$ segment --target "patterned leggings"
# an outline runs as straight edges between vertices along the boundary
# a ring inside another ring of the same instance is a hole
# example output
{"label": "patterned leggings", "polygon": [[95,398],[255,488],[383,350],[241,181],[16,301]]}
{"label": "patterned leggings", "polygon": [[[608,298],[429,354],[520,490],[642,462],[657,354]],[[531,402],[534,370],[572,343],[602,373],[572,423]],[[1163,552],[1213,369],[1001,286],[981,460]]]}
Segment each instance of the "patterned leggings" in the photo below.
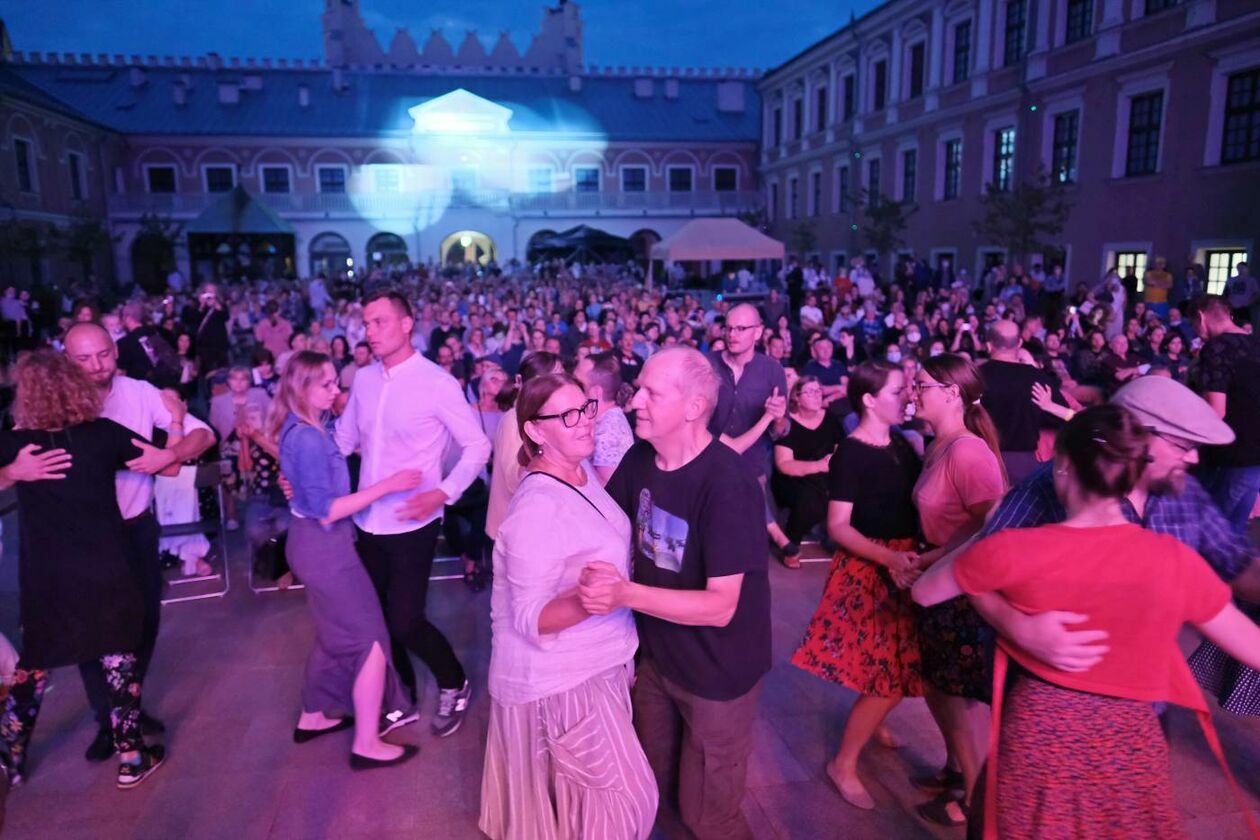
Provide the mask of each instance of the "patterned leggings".
{"label": "patterned leggings", "polygon": [[[19,780],[24,772],[27,749],[32,736],[48,680],[48,671],[44,669],[27,669],[19,662],[9,695],[0,714],[0,737],[7,748],[7,769],[11,777]],[[136,675],[137,657],[135,653],[103,654],[100,661],[109,695],[110,716],[115,746],[120,753],[141,749],[143,745],[139,723],[141,690],[141,683]]]}

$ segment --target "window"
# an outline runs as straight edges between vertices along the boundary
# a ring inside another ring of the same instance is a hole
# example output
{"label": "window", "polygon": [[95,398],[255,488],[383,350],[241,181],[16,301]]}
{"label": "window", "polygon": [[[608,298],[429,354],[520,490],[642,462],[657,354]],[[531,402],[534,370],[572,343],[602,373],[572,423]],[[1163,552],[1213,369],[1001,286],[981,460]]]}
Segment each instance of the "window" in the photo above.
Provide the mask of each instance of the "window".
{"label": "window", "polygon": [[71,151],[67,156],[67,164],[72,196],[74,200],[83,200],[86,192],[85,187],[84,175],[83,156]]}
{"label": "window", "polygon": [[818,216],[821,212],[822,182],[822,171],[817,171],[810,174],[810,201],[809,208],[810,216]]}
{"label": "window", "polygon": [[221,193],[231,191],[235,185],[234,180],[235,173],[232,166],[206,166],[203,171],[204,177],[205,191],[211,193]]}
{"label": "window", "polygon": [[713,176],[714,190],[718,192],[732,192],[738,190],[738,168],[731,166],[721,166],[713,168]]}
{"label": "window", "polygon": [[574,191],[578,193],[598,193],[600,190],[600,172],[599,167],[590,166],[588,167],[576,167],[574,170]]}
{"label": "window", "polygon": [[788,181],[788,197],[787,216],[790,220],[798,218],[799,198],[799,186],[797,177],[791,177]]}
{"label": "window", "polygon": [[998,129],[994,134],[994,150],[992,182],[996,189],[1003,192],[1008,192],[1012,188],[1015,147],[1015,131],[1013,127]]}
{"label": "window", "polygon": [[451,171],[451,187],[453,192],[468,194],[478,190],[478,169],[474,166],[456,166]]}
{"label": "window", "polygon": [[1207,294],[1224,294],[1227,280],[1236,274],[1238,262],[1247,262],[1248,256],[1247,251],[1236,249],[1227,249],[1223,250],[1210,250],[1206,252],[1207,286]]}
{"label": "window", "polygon": [[923,94],[925,79],[926,49],[925,43],[921,42],[910,47],[910,63],[909,98],[916,98]]}
{"label": "window", "polygon": [[804,121],[803,113],[804,109],[804,104],[803,99],[798,98],[793,101],[793,138],[797,140],[801,139],[803,135]]}
{"label": "window", "polygon": [[1116,253],[1116,271],[1122,279],[1130,275],[1138,278],[1138,291],[1142,290],[1142,281],[1147,267],[1148,255],[1145,251],[1120,251]]}
{"label": "window", "polygon": [[1151,15],[1173,8],[1179,4],[1180,0],[1145,0],[1145,5],[1144,14]]}
{"label": "window", "polygon": [[1070,44],[1086,38],[1092,33],[1093,17],[1093,0],[1067,0],[1066,17],[1065,43]]}
{"label": "window", "polygon": [[776,146],[782,142],[783,136],[783,114],[781,106],[773,109],[773,132],[771,145]]}
{"label": "window", "polygon": [[1054,115],[1051,161],[1051,173],[1053,178],[1062,184],[1075,183],[1077,179],[1077,156],[1079,125],[1079,110],[1071,110]]}
{"label": "window", "polygon": [[903,175],[901,200],[907,202],[914,201],[917,183],[917,150],[909,149],[902,152],[902,159]]}
{"label": "window", "polygon": [[1229,76],[1227,91],[1221,162],[1226,164],[1260,159],[1260,67]]}
{"label": "window", "polygon": [[21,139],[14,138],[13,143],[15,158],[18,186],[20,191],[29,193],[35,191],[31,161],[31,146],[29,141]]}
{"label": "window", "polygon": [[623,192],[645,192],[647,187],[647,171],[646,167],[638,166],[626,166],[621,168],[621,188]]}
{"label": "window", "polygon": [[148,192],[155,194],[170,194],[176,192],[176,171],[174,166],[151,166],[146,168]]}
{"label": "window", "polygon": [[853,118],[856,112],[855,79],[854,75],[850,74],[845,76],[843,80],[843,119],[847,121]]}
{"label": "window", "polygon": [[825,127],[827,123],[828,91],[826,87],[819,87],[816,91],[815,121],[814,130],[818,132],[822,131]]}
{"label": "window", "polygon": [[868,178],[867,182],[868,194],[868,203],[873,203],[878,199],[881,194],[881,161],[877,158],[868,161]]}
{"label": "window", "polygon": [[955,85],[969,79],[969,72],[971,57],[971,21],[966,21],[955,26],[954,33],[952,80]]}
{"label": "window", "polygon": [[1163,97],[1163,91],[1155,91],[1131,98],[1125,175],[1129,177],[1152,174],[1157,171],[1158,165],[1159,138]]}
{"label": "window", "polygon": [[670,192],[691,192],[693,188],[693,170],[689,167],[677,166],[668,168],[668,188]]}
{"label": "window", "polygon": [[875,62],[873,75],[874,79],[874,85],[872,101],[873,105],[872,110],[878,111],[884,108],[886,104],[887,80],[887,62],[883,60]]}
{"label": "window", "polygon": [[291,191],[289,167],[277,166],[266,166],[262,168],[263,189],[264,193],[275,194],[286,194]]}
{"label": "window", "polygon": [[848,166],[842,166],[837,168],[837,185],[836,208],[836,213],[847,213],[849,210],[849,197],[851,188],[850,181],[850,170]]}
{"label": "window", "polygon": [[943,198],[947,200],[957,199],[960,195],[962,156],[962,142],[959,138],[947,141],[944,145],[944,181]]}
{"label": "window", "polygon": [[768,207],[768,216],[770,221],[774,221],[778,217],[779,199],[779,187],[778,183],[771,183],[770,188]]}
{"label": "window", "polygon": [[372,167],[374,188],[377,193],[396,193],[401,191],[401,172],[398,167],[390,165],[376,165]]}
{"label": "window", "polygon": [[1010,66],[1016,64],[1024,57],[1026,38],[1026,7],[1025,0],[1008,0],[1005,7],[1006,13],[1004,35],[1004,66]]}
{"label": "window", "polygon": [[527,171],[528,185],[528,191],[531,193],[551,193],[553,190],[553,169],[550,167],[532,167]]}
{"label": "window", "polygon": [[346,169],[341,166],[322,166],[317,168],[318,188],[319,193],[342,194],[346,193]]}

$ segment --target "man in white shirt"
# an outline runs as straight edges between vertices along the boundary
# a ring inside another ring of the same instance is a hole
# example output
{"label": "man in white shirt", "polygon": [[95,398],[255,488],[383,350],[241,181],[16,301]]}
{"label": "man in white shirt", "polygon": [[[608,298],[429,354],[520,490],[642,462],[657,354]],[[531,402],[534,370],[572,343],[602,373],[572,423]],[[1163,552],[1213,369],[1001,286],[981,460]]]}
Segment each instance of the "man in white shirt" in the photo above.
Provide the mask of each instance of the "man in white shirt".
{"label": "man in white shirt", "polygon": [[[364,307],[367,340],[378,361],[357,371],[347,405],[336,426],[336,439],[342,453],[362,452],[360,486],[368,486],[402,467],[421,470],[424,478],[417,493],[387,495],[355,516],[360,556],[377,590],[391,638],[394,663],[403,681],[415,692],[416,678],[407,651],[416,653],[431,670],[440,689],[438,713],[432,731],[441,738],[452,734],[460,727],[468,706],[470,687],[463,668],[446,638],[426,617],[427,590],[445,503],[458,499],[483,470],[492,449],[457,380],[413,350],[410,340],[414,325],[409,302],[397,292],[381,291],[367,297]],[[443,454],[452,441],[463,451],[459,460],[444,478],[442,470]]]}
{"label": "man in white shirt", "polygon": [[[116,422],[149,440],[159,428],[167,435],[166,449],[147,450],[143,456],[128,463],[129,470],[116,474],[116,497],[129,540],[128,556],[144,597],[144,632],[138,653],[137,676],[142,682],[152,658],[159,627],[163,579],[160,564],[158,523],[152,513],[154,476],[173,464],[196,458],[214,443],[214,433],[198,419],[188,414],[179,399],[147,383],[117,374],[117,347],[104,328],[94,323],[77,323],[68,330],[64,339],[66,355],[90,376],[105,395],[101,416]],[[85,689],[100,728],[85,757],[94,761],[105,761],[114,753],[107,689],[99,662],[90,662],[79,666]],[[141,726],[148,732],[163,731],[161,722],[141,712]]]}

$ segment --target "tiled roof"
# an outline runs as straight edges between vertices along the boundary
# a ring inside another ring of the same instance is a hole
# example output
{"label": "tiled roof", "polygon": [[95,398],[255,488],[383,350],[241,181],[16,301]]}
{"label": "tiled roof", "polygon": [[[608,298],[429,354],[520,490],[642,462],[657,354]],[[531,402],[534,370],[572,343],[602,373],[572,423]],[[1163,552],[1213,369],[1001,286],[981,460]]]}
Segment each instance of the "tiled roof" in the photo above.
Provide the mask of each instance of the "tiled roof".
{"label": "tiled roof", "polygon": [[[6,71],[88,118],[125,134],[313,137],[404,136],[413,128],[407,109],[460,88],[512,109],[511,130],[521,132],[570,132],[596,134],[623,141],[755,141],[759,135],[759,101],[752,80],[744,80],[744,111],[733,113],[719,111],[716,79],[679,79],[677,99],[664,97],[665,80],[653,79],[654,96],[636,97],[633,76],[583,76],[578,91],[572,91],[567,76],[417,74],[344,71],[345,91],[334,91],[332,71],[144,67],[143,83],[135,87],[128,67],[14,64]],[[240,89],[238,103],[219,102],[219,83],[240,86],[249,75],[261,78],[261,90]],[[173,90],[185,78],[191,82],[184,105],[175,104]],[[299,105],[299,87],[307,86],[310,104]]]}

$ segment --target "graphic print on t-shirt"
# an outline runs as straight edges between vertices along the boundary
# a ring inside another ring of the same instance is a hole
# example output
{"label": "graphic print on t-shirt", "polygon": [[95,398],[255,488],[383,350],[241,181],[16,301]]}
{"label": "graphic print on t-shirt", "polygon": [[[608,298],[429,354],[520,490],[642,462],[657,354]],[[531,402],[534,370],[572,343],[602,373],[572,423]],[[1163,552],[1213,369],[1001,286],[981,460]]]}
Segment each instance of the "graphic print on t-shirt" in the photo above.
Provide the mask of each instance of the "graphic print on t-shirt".
{"label": "graphic print on t-shirt", "polygon": [[689,528],[685,520],[653,505],[650,489],[644,488],[640,493],[636,519],[636,541],[640,552],[658,568],[669,572],[678,573],[681,569]]}

